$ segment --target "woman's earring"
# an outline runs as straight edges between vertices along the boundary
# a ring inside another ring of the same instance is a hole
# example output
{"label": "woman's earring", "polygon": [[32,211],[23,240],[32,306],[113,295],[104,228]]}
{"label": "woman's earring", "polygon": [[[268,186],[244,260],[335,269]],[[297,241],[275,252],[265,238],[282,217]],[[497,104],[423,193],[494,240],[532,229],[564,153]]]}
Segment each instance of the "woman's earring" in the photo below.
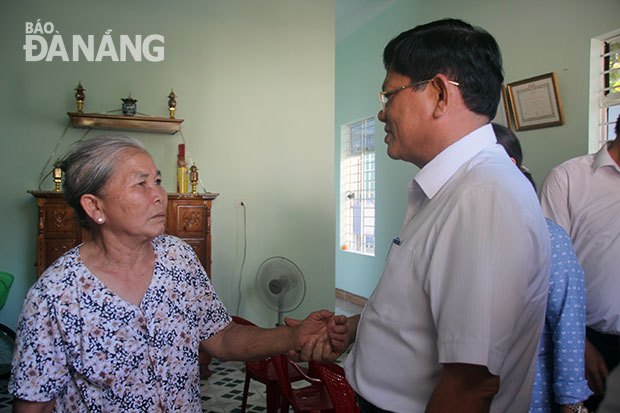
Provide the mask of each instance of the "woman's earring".
{"label": "woman's earring", "polygon": [[102,223],[103,222],[103,218],[101,217],[100,216],[97,220],[98,223]]}

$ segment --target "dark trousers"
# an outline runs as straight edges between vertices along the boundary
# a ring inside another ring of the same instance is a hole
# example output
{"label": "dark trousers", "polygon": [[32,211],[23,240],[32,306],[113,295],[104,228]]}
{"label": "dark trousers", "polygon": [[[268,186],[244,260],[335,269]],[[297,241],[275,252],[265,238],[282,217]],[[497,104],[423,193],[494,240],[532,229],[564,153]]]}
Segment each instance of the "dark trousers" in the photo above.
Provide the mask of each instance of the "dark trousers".
{"label": "dark trousers", "polygon": [[[605,334],[598,332],[589,328],[586,328],[586,337],[595,348],[600,352],[606,363],[607,367],[610,372],[613,368],[619,364],[620,360],[620,345],[618,336],[615,335]],[[603,399],[603,398],[592,395],[589,399],[585,401],[584,405],[591,411],[595,410]]]}
{"label": "dark trousers", "polygon": [[355,398],[358,405],[360,407],[361,413],[390,413],[389,411],[379,408],[370,402],[365,399],[357,393],[355,393]]}

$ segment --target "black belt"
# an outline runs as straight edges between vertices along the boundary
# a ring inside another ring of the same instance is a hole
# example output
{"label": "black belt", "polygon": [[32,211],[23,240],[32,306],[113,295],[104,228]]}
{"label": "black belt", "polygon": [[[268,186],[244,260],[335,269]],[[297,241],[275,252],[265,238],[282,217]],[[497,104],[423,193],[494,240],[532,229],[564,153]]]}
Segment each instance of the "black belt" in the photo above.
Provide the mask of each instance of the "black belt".
{"label": "black belt", "polygon": [[360,395],[356,392],[355,393],[355,398],[358,405],[360,407],[361,413],[391,413],[390,411],[381,409],[365,399]]}

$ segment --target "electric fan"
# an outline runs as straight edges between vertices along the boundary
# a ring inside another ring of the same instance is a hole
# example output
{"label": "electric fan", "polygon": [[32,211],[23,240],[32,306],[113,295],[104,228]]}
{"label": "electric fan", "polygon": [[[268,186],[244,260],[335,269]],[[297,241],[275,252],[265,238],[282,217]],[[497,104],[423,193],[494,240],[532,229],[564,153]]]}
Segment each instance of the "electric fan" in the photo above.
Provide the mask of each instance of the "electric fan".
{"label": "electric fan", "polygon": [[261,264],[257,272],[256,279],[256,288],[260,297],[268,307],[278,312],[278,325],[283,325],[283,313],[292,311],[299,307],[305,296],[306,287],[303,274],[297,265],[288,259],[283,257],[276,256],[267,259]]}

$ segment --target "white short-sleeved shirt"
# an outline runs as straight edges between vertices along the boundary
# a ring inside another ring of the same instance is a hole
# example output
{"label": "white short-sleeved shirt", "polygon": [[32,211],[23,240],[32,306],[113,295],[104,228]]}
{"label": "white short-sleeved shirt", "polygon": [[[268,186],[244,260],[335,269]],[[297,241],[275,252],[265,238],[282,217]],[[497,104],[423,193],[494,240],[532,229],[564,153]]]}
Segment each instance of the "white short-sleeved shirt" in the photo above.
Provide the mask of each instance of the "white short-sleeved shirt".
{"label": "white short-sleeved shirt", "polygon": [[586,325],[605,333],[620,335],[620,169],[611,157],[605,146],[596,153],[571,159],[554,168],[545,179],[541,193],[541,203],[545,215],[565,229],[572,239],[577,256],[585,274],[586,290]]}
{"label": "white short-sleeved shirt", "polygon": [[30,401],[56,400],[54,411],[67,412],[201,412],[200,399],[198,353],[199,342],[207,339],[225,327],[231,320],[224,306],[215,293],[204,270],[191,247],[177,238],[170,236],[159,236],[152,241],[155,259],[152,281],[139,306],[126,302],[108,288],[88,270],[80,258],[79,246],[67,252],[46,270],[29,292],[20,315],[9,391],[16,397]]}
{"label": "white short-sleeved shirt", "polygon": [[423,412],[439,378],[443,363],[465,363],[486,366],[491,373],[500,377],[500,388],[492,403],[492,412],[525,412],[529,406],[539,339],[543,325],[549,277],[550,243],[545,221],[532,186],[510,160],[502,147],[498,145],[490,125],[486,125],[463,138],[444,150],[420,171],[409,186],[409,209],[401,232],[391,245],[383,275],[363,310],[354,347],[345,364],[348,379],[355,390],[378,407],[395,412]]}

